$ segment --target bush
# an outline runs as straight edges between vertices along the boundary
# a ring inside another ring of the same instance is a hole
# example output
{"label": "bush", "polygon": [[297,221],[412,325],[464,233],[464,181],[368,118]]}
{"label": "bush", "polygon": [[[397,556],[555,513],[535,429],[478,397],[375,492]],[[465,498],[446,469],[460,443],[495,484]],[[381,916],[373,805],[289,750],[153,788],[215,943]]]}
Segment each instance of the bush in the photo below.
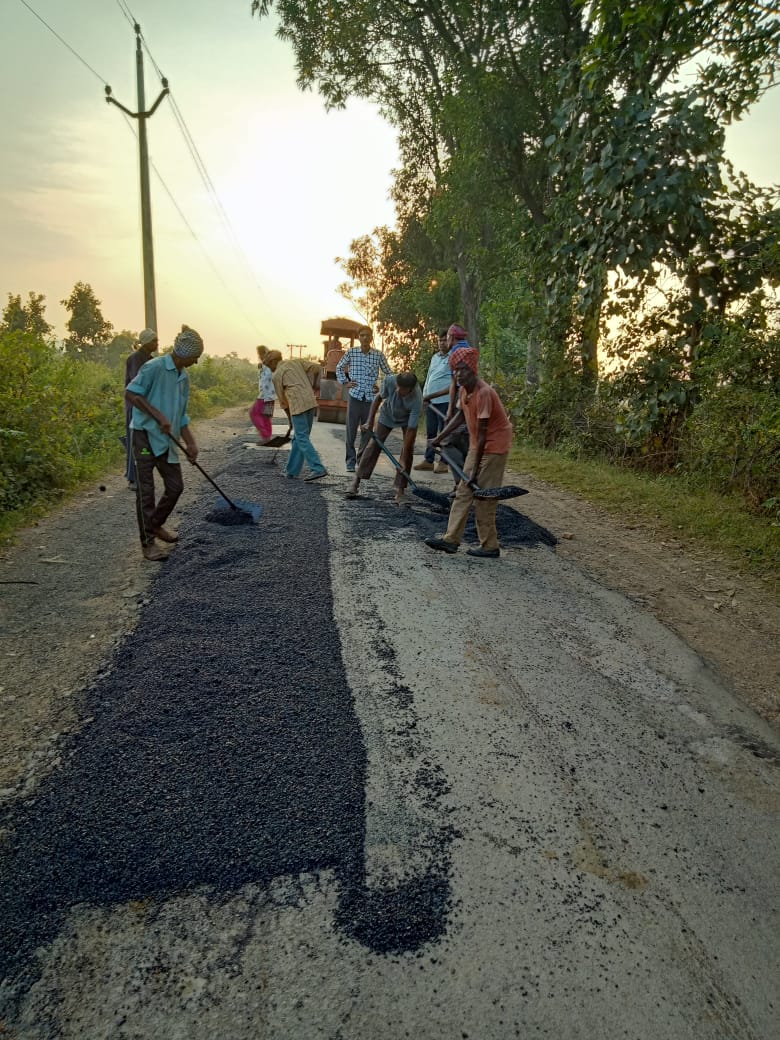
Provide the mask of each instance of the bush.
{"label": "bush", "polygon": [[680,467],[718,491],[740,491],[754,508],[774,499],[774,513],[780,513],[777,504],[780,500],[780,395],[769,390],[760,392],[733,385],[725,385],[720,387],[699,404],[686,424],[680,452]]}
{"label": "bush", "polygon": [[117,376],[103,365],[79,363],[58,353],[53,344],[44,342],[29,334],[16,332],[0,336],[0,362],[4,375],[0,391],[0,413],[4,417],[0,433],[0,509],[12,510],[71,486],[117,453],[118,438],[123,432],[122,389]]}

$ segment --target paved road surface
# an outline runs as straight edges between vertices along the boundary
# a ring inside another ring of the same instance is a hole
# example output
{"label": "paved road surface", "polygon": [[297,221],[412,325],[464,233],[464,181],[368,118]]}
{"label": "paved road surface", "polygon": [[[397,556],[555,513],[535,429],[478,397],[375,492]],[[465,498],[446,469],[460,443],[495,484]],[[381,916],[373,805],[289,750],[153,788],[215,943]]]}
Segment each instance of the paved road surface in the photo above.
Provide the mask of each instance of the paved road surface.
{"label": "paved road surface", "polygon": [[219,526],[204,520],[214,501],[205,491],[184,517],[182,545],[161,569],[139,624],[85,700],[83,726],[63,748],[59,767],[11,811],[2,849],[3,1034],[21,1038],[214,1038],[223,1040],[591,1038],[768,1040],[778,1035],[778,832],[780,743],[773,731],[731,698],[690,650],[639,608],[556,558],[553,536],[508,509],[501,517],[506,549],[499,562],[433,553],[421,540],[445,524],[420,500],[401,510],[387,500],[392,477],[384,459],[361,500],[345,501],[340,427],[322,424],[314,432],[332,476],[312,485],[286,480],[267,454],[235,441],[219,479],[265,507],[257,528]]}

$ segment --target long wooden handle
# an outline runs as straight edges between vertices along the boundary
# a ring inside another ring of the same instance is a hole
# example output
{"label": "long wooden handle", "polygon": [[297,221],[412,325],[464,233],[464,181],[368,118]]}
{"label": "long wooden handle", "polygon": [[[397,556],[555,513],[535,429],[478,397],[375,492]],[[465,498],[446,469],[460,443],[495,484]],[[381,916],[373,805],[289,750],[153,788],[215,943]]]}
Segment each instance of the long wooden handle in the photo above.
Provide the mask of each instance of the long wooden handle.
{"label": "long wooden handle", "polygon": [[184,445],[170,433],[167,434],[173,442],[185,455],[190,463],[197,468],[200,472],[212,485],[233,510],[239,510],[239,508],[217,484],[205,470],[201,467],[197,461],[190,458]]}

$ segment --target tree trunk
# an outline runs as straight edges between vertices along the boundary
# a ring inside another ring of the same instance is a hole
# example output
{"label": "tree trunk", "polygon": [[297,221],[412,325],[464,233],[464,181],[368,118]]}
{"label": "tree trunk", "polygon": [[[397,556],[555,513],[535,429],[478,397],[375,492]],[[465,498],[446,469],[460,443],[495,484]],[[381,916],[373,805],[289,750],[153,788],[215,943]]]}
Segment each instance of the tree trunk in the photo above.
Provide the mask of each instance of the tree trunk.
{"label": "tree trunk", "polygon": [[537,390],[540,382],[539,369],[541,346],[540,340],[538,335],[534,330],[528,335],[525,379],[526,387],[533,392]]}
{"label": "tree trunk", "polygon": [[600,318],[602,305],[604,297],[604,285],[594,295],[587,309],[582,322],[581,349],[582,381],[585,388],[595,389],[599,378],[598,355],[600,329]]}

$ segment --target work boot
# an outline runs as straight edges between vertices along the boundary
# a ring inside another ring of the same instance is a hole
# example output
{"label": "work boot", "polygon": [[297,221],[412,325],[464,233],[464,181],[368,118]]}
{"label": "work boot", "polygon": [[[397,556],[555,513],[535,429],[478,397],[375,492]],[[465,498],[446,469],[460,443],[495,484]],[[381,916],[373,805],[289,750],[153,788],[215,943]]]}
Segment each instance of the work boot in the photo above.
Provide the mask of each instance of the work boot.
{"label": "work boot", "polygon": [[448,465],[442,461],[436,463],[434,468],[434,472],[438,474],[447,473],[449,469]]}
{"label": "work boot", "polygon": [[164,527],[160,525],[154,532],[155,537],[166,543],[172,544],[177,543],[179,539],[178,534],[170,532]]}
{"label": "work boot", "polygon": [[158,546],[153,542],[151,542],[142,546],[142,553],[145,559],[151,561],[156,562],[165,560],[168,558],[166,553]]}
{"label": "work boot", "polygon": [[426,539],[425,540],[425,544],[431,548],[437,550],[442,551],[448,554],[455,554],[458,550],[458,545],[442,538],[431,537]]}
{"label": "work boot", "polygon": [[500,548],[492,548],[474,547],[467,550],[467,555],[479,558],[496,558],[500,557]]}
{"label": "work boot", "polygon": [[416,464],[413,468],[414,470],[425,471],[434,471],[434,464],[430,462],[424,460]]}

